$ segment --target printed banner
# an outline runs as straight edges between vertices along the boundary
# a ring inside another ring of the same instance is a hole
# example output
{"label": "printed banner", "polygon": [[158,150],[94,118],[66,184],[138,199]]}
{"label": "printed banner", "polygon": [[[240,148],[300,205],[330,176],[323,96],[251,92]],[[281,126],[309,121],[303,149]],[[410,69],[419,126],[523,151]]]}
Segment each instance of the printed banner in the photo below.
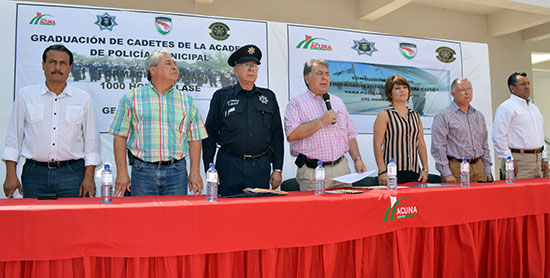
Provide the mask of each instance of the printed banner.
{"label": "printed banner", "polygon": [[195,99],[204,120],[207,114],[211,97],[217,89],[234,84],[237,80],[227,62],[229,55],[241,46],[248,44],[255,44],[263,51],[263,57],[256,85],[268,88],[267,59],[267,23],[263,22],[207,17],[101,9],[19,4],[17,8],[17,26],[15,84],[15,93],[24,86],[39,84],[44,82],[44,76],[41,65],[43,49],[53,44],[63,44],[73,52],[74,62],[68,82],[72,85],[88,92],[93,99],[101,132],[106,132],[121,97],[127,91],[147,83],[143,61],[155,50],[163,48],[171,52],[178,65],[180,76],[176,85],[178,89],[188,92]]}
{"label": "printed banner", "polygon": [[433,117],[441,110],[449,105],[452,100],[450,93],[451,80],[462,76],[462,67],[461,48],[459,43],[446,41],[422,39],[344,30],[288,25],[289,73],[289,90],[290,98],[305,92],[306,88],[303,77],[304,63],[311,58],[324,58],[329,62],[330,82],[329,92],[339,97],[344,101],[356,128],[359,133],[372,133],[374,121],[378,113],[390,104],[385,97],[384,87],[386,79],[392,75],[399,74],[408,80],[412,88],[411,97],[407,105],[421,114],[425,133],[430,134]]}

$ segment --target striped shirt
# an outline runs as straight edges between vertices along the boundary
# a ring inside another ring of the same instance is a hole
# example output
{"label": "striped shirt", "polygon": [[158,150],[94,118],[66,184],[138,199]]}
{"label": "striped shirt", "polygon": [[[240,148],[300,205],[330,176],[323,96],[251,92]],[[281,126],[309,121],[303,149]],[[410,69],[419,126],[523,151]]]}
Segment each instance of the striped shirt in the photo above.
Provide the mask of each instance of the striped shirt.
{"label": "striped shirt", "polygon": [[[324,126],[308,137],[303,139],[290,142],[290,150],[292,156],[297,156],[301,153],[311,159],[317,159],[321,161],[335,161],[349,151],[349,141],[355,138],[357,134],[350,118],[347,110],[342,100],[336,96],[330,94],[330,99],[333,109],[337,114],[337,122],[332,125]],[[286,109],[284,118],[285,130],[287,137],[300,125],[317,119],[322,117],[327,111],[326,105],[321,96],[317,96],[308,90],[306,92],[293,98],[289,103]]]}
{"label": "striped shirt", "polygon": [[145,161],[154,162],[175,159],[182,159],[188,151],[188,141],[202,140],[208,136],[199,112],[192,98],[187,93],[179,91],[174,86],[164,95],[160,94],[152,85],[148,84],[128,92],[123,96],[109,129],[110,134],[127,137],[127,147],[133,155]]}
{"label": "striped shirt", "polygon": [[420,115],[413,110],[408,108],[407,117],[402,117],[392,105],[384,109],[387,112],[389,120],[384,140],[384,159],[387,164],[391,158],[394,158],[398,171],[411,171],[419,173],[420,169],[418,161],[418,151],[420,128]]}
{"label": "striped shirt", "polygon": [[432,126],[431,152],[436,163],[436,169],[445,177],[452,175],[447,156],[453,157],[459,159],[465,157],[469,159],[481,157],[484,164],[484,173],[491,173],[491,167],[492,163],[491,154],[488,145],[488,134],[484,117],[482,113],[474,108],[470,105],[467,113],[461,110],[457,104],[453,101],[450,105],[435,116]]}

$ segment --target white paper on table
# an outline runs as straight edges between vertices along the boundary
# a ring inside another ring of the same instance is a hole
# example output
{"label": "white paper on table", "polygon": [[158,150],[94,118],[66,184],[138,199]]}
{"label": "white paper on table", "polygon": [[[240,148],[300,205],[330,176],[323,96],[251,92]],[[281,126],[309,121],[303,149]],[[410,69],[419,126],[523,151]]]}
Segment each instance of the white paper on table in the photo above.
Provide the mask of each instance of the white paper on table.
{"label": "white paper on table", "polygon": [[377,172],[376,168],[375,170],[367,171],[360,174],[358,173],[352,173],[337,177],[332,178],[332,180],[343,183],[348,183],[350,184],[358,181],[361,180],[366,177],[371,176]]}

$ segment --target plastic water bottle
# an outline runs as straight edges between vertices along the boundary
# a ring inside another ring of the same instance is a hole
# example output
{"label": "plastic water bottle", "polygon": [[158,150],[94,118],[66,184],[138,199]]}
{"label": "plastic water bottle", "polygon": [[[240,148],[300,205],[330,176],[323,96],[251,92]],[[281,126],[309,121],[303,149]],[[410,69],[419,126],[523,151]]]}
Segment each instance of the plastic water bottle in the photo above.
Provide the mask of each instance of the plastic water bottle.
{"label": "plastic water bottle", "polygon": [[465,157],[463,157],[461,165],[461,186],[464,187],[469,187],[470,185],[470,167],[469,163]]}
{"label": "plastic water bottle", "polygon": [[318,165],[315,170],[315,184],[314,189],[315,195],[325,194],[325,169],[323,166],[323,162],[319,161],[318,161],[317,165]]}
{"label": "plastic water bottle", "polygon": [[206,191],[206,200],[209,201],[213,202],[218,200],[218,174],[216,169],[215,168],[215,163],[210,163],[206,175],[207,186]]}
{"label": "plastic water bottle", "polygon": [[113,195],[113,176],[112,171],[110,168],[110,164],[106,163],[105,162],[103,170],[101,172],[101,195],[100,197],[101,203],[112,203]]}
{"label": "plastic water bottle", "polygon": [[389,162],[387,166],[387,189],[389,190],[396,191],[397,189],[397,166],[396,166],[394,158],[390,158]]}
{"label": "plastic water bottle", "polygon": [[512,184],[515,182],[514,171],[514,165],[513,160],[511,156],[508,156],[505,164],[506,176],[506,183],[508,184]]}

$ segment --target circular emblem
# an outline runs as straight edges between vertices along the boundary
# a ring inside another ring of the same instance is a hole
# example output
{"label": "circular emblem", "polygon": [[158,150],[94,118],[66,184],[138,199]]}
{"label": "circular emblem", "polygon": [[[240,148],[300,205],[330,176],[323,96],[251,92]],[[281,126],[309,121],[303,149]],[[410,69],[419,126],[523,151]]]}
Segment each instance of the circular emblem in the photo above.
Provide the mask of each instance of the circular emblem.
{"label": "circular emblem", "polygon": [[455,61],[456,59],[455,54],[456,56],[456,52],[453,49],[448,47],[443,46],[436,49],[437,56],[436,57],[438,60],[444,63],[450,63]]}
{"label": "circular emblem", "polygon": [[208,28],[212,31],[208,34],[214,39],[220,41],[226,40],[230,35],[228,32],[230,29],[227,25],[221,22],[216,22],[211,24]]}

